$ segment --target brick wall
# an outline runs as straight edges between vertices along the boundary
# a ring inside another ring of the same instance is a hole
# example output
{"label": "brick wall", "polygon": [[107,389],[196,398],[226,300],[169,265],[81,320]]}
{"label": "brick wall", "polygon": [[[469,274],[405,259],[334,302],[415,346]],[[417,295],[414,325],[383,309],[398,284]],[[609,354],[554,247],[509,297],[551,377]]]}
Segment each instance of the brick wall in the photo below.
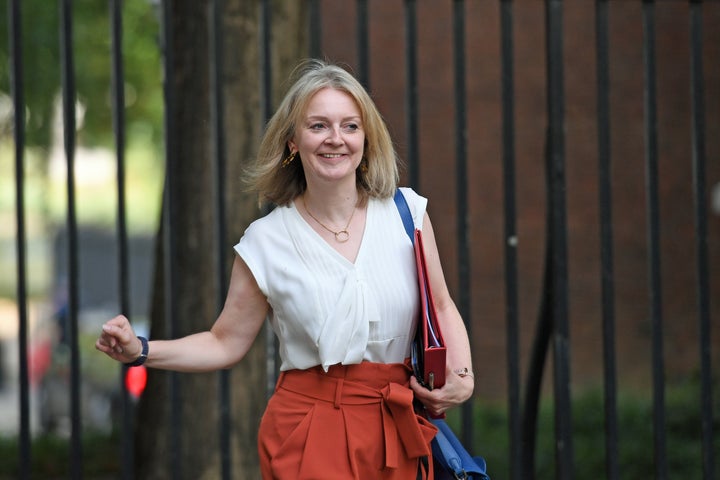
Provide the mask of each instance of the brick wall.
{"label": "brick wall", "polygon": [[[468,185],[472,242],[472,313],[474,356],[480,378],[477,393],[484,396],[503,395],[506,390],[502,195],[499,1],[471,0],[465,6],[466,52]],[[611,120],[617,350],[621,389],[650,386],[651,341],[646,232],[642,29],[641,2],[610,2]],[[666,367],[669,382],[690,375],[699,370],[692,179],[688,5],[684,2],[658,2],[656,12],[658,116],[663,306]],[[566,150],[572,378],[577,387],[602,385],[602,357],[597,170],[595,31],[594,8],[590,2],[566,2],[564,16]],[[514,3],[515,122],[522,362],[524,373],[539,305],[545,236],[544,140],[546,121],[544,4],[539,0],[519,0]],[[451,0],[417,1],[419,73],[420,192],[430,198],[429,210],[437,235],[448,283],[457,292],[455,196],[455,148],[453,74],[452,6]],[[370,0],[370,87],[403,157],[406,151],[405,114],[404,6],[402,0]],[[720,184],[720,28],[720,4],[704,5],[704,53],[706,109],[707,189]],[[322,3],[324,52],[328,59],[357,66],[355,3],[326,0]],[[709,216],[712,319],[720,319],[720,211]],[[714,365],[720,360],[720,331],[713,329]]]}

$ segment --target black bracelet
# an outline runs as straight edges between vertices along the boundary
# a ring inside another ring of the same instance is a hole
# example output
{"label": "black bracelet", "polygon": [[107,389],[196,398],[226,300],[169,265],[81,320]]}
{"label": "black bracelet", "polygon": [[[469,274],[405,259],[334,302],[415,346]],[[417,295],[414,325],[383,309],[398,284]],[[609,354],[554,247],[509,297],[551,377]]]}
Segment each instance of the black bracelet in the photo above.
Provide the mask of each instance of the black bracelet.
{"label": "black bracelet", "polygon": [[137,338],[139,339],[142,345],[142,350],[140,355],[137,359],[132,362],[126,363],[124,365],[129,367],[133,367],[140,366],[144,364],[147,358],[149,349],[148,341],[145,337],[139,336]]}

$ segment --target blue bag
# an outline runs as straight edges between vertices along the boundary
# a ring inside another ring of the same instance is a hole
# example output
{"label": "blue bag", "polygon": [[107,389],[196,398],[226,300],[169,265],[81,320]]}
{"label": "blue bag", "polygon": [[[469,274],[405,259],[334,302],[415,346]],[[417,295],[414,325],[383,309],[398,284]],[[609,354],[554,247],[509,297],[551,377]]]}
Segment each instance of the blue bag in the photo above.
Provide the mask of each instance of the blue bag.
{"label": "blue bag", "polygon": [[433,456],[435,480],[457,479],[480,480],[491,480],[486,471],[486,462],[481,456],[472,457],[463,446],[447,423],[441,419],[429,419],[439,429],[431,444]]}

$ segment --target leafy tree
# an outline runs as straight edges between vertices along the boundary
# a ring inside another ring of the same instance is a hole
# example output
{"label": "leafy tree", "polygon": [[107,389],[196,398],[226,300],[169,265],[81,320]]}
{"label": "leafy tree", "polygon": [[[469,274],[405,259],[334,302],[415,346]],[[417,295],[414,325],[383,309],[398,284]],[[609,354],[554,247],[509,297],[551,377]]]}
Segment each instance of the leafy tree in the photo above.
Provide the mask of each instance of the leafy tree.
{"label": "leafy tree", "polygon": [[[52,126],[56,100],[61,93],[60,2],[49,2],[45,0],[23,0],[20,5],[22,18],[21,33],[24,97],[27,110],[26,136],[28,145],[47,147],[52,143]],[[79,140],[87,144],[112,146],[113,141],[111,112],[111,45],[108,1],[76,0],[72,5],[72,46],[77,99],[85,108],[84,117],[79,134]],[[158,46],[159,24],[155,9],[149,0],[126,0],[123,4],[123,59],[126,66],[124,73],[127,125],[130,131],[144,136],[158,143],[162,136],[162,94],[160,52]],[[9,48],[7,7],[0,11],[0,93],[10,96]]]}

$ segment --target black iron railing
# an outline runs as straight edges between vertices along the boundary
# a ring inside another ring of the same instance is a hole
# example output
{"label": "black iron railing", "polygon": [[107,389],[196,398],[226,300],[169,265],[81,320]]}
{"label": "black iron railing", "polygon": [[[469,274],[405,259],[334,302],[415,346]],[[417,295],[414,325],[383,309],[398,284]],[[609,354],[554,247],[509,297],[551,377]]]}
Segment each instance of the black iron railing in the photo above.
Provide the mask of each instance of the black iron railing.
{"label": "black iron railing", "polygon": [[[571,395],[566,184],[565,168],[564,1],[545,0],[546,55],[546,177],[547,217],[545,269],[542,303],[526,380],[521,386],[518,257],[514,42],[514,2],[499,0],[502,185],[507,391],[510,479],[533,479],[538,407],[545,360],[551,347],[555,417],[556,479],[574,479]],[[611,153],[609,0],[595,0],[595,20],[599,231],[601,287],[606,479],[620,479],[618,444],[616,333],[612,190],[613,162]],[[660,206],[655,1],[642,1],[642,27],[647,267],[652,373],[655,479],[667,479],[664,326],[660,235],[662,223]],[[705,80],[703,62],[703,1],[683,2],[688,4],[691,113],[695,256],[696,266],[703,479],[715,480],[713,417],[710,284],[706,166]],[[32,467],[30,440],[30,388],[28,360],[28,312],[25,183],[25,108],[21,0],[8,0],[7,25],[14,120],[19,384],[19,478],[30,478]],[[60,0],[59,26],[64,152],[67,167],[68,307],[70,362],[71,478],[82,477],[81,379],[78,343],[78,231],[75,194],[76,104],[72,0]],[[454,168],[456,173],[458,306],[471,333],[474,320],[471,316],[471,273],[467,146],[467,72],[465,0],[452,0],[453,78],[454,127]],[[125,187],[125,134],[122,0],[109,0],[113,126],[116,148],[118,202],[117,221],[120,311],[126,314],[130,310]],[[210,45],[212,155],[215,160],[216,239],[225,240],[225,138],[222,79],[224,47],[222,29],[223,0],[208,0]],[[418,45],[417,1],[404,0],[404,17],[396,22],[405,31],[406,137],[409,182],[412,187],[420,184]],[[175,338],[174,253],[172,211],[179,193],[174,176],[174,140],[166,136],[165,194],[163,215],[165,310],[168,338]],[[174,51],[170,0],[160,2],[161,46],[164,60],[166,133],[174,130],[176,92],[173,87]],[[264,119],[272,112],[271,6],[268,0],[259,0],[261,57],[259,71]],[[224,479],[233,478],[230,441],[231,395],[227,371],[219,374],[221,471]],[[358,77],[370,89],[370,60],[376,53],[370,48],[369,31],[372,2],[356,0]],[[170,451],[168,466],[171,478],[183,478],[179,469],[180,439],[183,433],[177,378],[171,374],[169,386],[171,429],[167,432]],[[134,478],[133,404],[123,389],[122,478]],[[310,56],[322,57],[322,0],[307,0]],[[462,408],[462,439],[472,449],[474,439],[472,402]],[[228,286],[223,244],[218,244],[216,274],[221,296]],[[220,312],[224,299],[219,295],[216,306]]]}

